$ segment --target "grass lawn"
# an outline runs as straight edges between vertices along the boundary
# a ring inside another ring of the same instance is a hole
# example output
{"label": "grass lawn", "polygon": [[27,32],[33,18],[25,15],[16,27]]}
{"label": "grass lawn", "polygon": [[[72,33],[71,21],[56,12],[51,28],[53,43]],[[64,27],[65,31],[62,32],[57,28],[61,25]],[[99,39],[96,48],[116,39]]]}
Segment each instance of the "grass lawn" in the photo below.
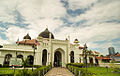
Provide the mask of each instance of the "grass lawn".
{"label": "grass lawn", "polygon": [[[13,74],[14,73],[14,69],[8,68],[0,68],[0,75],[7,74]],[[21,70],[23,69],[16,69],[15,72],[16,73],[20,71]],[[31,70],[30,70],[28,71],[33,71]]]}
{"label": "grass lawn", "polygon": [[94,73],[95,75],[96,76],[120,76],[120,73],[113,73],[113,69],[109,68],[108,69],[103,67],[90,67],[92,68],[88,68],[88,72]]}

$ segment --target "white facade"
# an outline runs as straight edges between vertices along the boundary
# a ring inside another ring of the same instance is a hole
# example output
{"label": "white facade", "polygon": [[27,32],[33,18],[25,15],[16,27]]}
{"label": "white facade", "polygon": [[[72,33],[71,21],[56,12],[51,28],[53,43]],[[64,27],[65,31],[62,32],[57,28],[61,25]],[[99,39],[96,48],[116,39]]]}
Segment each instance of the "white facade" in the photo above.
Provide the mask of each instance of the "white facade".
{"label": "white facade", "polygon": [[[11,58],[15,59],[16,57],[16,55],[23,55],[23,58],[26,59],[29,55],[34,56],[34,65],[49,65],[51,62],[52,66],[55,66],[56,62],[60,63],[61,61],[62,68],[63,66],[64,68],[67,63],[71,63],[71,59],[72,57],[72,62],[77,63],[83,63],[84,57],[83,55],[82,57],[83,51],[83,49],[78,48],[81,46],[77,43],[71,44],[69,40],[69,38],[68,38],[65,40],[61,40],[53,39],[51,38],[51,34],[49,34],[49,38],[44,38],[40,36],[38,36],[36,40],[41,44],[36,46],[38,48],[36,49],[35,50],[35,54],[34,51],[34,47],[33,49],[31,45],[25,45],[9,44],[3,45],[3,48],[0,48],[0,64],[4,64],[5,59],[5,55],[7,54],[11,54],[12,56]],[[90,56],[92,58],[92,62],[95,63],[95,57],[91,55],[86,57],[89,57],[87,58],[88,63],[90,62],[89,59]],[[71,50],[73,53],[73,55],[71,55]],[[56,57],[58,58],[55,58]]]}

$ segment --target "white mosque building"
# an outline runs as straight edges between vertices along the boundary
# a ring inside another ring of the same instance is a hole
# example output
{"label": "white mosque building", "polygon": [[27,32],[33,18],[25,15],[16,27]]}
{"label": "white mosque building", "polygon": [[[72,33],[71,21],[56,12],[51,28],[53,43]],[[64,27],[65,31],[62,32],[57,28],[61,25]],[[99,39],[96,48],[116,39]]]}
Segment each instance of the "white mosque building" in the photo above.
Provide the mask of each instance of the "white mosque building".
{"label": "white mosque building", "polygon": [[[80,46],[78,39],[75,39],[74,44],[72,44],[71,45],[69,36],[66,40],[61,40],[55,39],[53,34],[50,32],[49,31],[47,27],[45,30],[38,35],[37,39],[31,39],[31,38],[28,33],[25,37],[24,35],[23,41],[19,41],[15,43],[17,44],[4,44],[2,48],[0,48],[0,64],[4,65],[5,64],[11,65],[10,64],[11,60],[19,59],[24,58],[22,59],[27,59],[28,57],[29,61],[29,64],[40,65],[47,65],[52,64],[53,68],[56,64],[56,66],[60,66],[59,62],[60,64],[61,62],[62,67],[65,67],[67,63],[84,63],[85,61],[85,57],[83,53],[83,47]],[[87,63],[96,63],[95,55],[90,53],[87,57]]]}

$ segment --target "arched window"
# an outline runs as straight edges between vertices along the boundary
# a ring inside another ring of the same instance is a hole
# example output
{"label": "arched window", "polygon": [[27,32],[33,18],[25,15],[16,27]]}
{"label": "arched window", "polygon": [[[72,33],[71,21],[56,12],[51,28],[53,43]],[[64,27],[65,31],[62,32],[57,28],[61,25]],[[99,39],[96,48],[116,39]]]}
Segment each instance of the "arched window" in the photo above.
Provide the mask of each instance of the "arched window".
{"label": "arched window", "polygon": [[48,50],[44,49],[42,55],[42,65],[46,65],[47,59],[47,51]]}
{"label": "arched window", "polygon": [[89,61],[92,65],[93,63],[93,58],[91,57],[89,57]]}
{"label": "arched window", "polygon": [[6,54],[5,57],[4,61],[4,65],[8,65],[9,67],[11,56],[12,58],[12,54]]}
{"label": "arched window", "polygon": [[19,54],[21,55],[17,55],[17,58],[23,58],[23,55]]}
{"label": "arched window", "polygon": [[71,51],[70,55],[70,59],[71,63],[74,63],[74,51]]}
{"label": "arched window", "polygon": [[34,61],[34,57],[31,55],[30,54],[27,58],[28,60],[28,64],[33,65]]}

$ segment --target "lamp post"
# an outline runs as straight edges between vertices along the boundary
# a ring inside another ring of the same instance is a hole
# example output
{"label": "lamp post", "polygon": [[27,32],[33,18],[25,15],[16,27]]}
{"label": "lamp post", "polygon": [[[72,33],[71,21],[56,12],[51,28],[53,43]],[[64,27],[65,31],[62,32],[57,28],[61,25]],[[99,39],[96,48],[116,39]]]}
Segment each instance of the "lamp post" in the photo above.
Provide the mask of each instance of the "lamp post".
{"label": "lamp post", "polygon": [[86,72],[87,74],[87,48],[88,48],[85,42],[84,49],[83,47],[85,58],[85,62]]}
{"label": "lamp post", "polygon": [[37,50],[36,45],[34,45],[32,46],[33,50],[33,59],[34,57],[33,61],[32,72],[33,70],[34,65],[35,53],[36,48]]}

